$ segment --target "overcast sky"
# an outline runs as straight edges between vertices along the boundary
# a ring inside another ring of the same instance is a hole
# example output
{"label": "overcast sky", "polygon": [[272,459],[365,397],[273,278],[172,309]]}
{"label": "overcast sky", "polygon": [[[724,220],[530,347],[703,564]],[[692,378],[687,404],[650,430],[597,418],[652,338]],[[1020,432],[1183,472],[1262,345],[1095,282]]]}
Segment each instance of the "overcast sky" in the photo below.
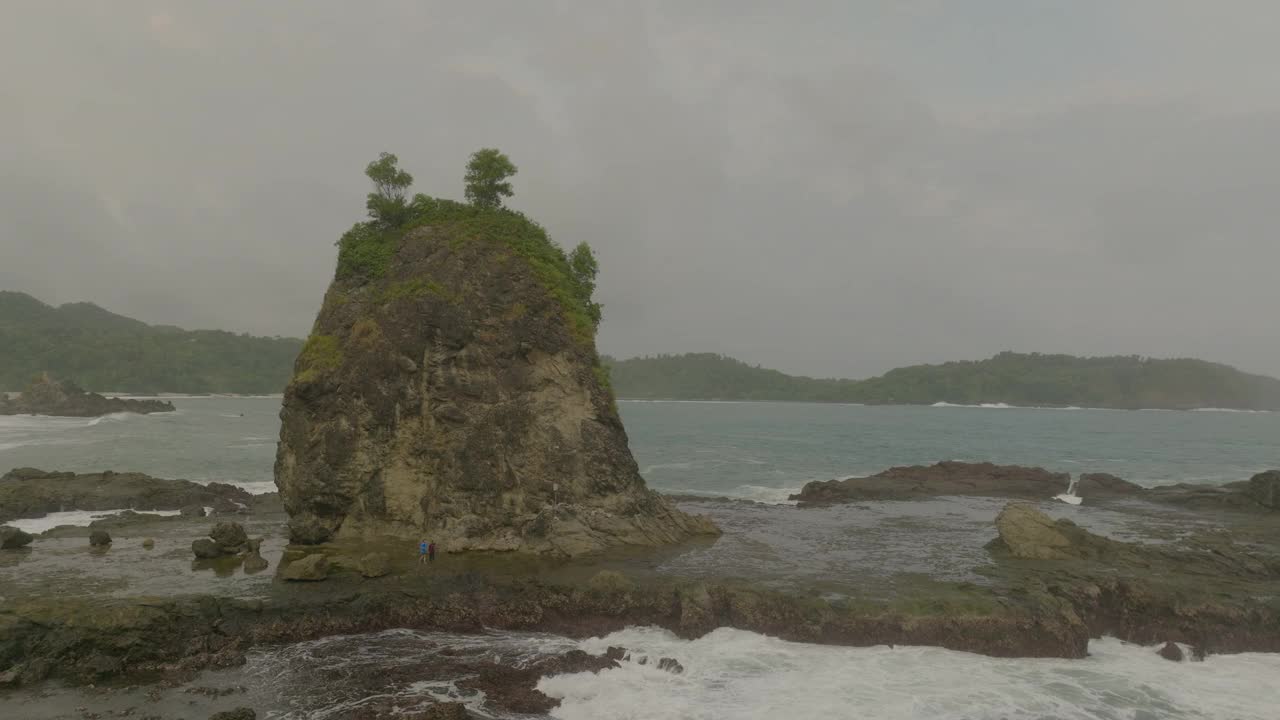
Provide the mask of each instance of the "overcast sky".
{"label": "overcast sky", "polygon": [[397,152],[420,192],[461,199],[463,166],[471,150],[497,145],[520,166],[513,205],[540,220],[565,247],[588,240],[600,257],[601,351],[620,355],[711,350],[798,374],[863,377],[903,364],[984,357],[1001,350],[1202,357],[1280,376],[1280,236],[1280,4],[1269,0],[988,0],[568,2],[129,1],[63,2],[9,0],[0,11],[0,289],[27,291],[52,304],[85,299],[148,322],[300,336],[307,333],[332,273],[336,238],[363,215],[365,164],[383,150]]}

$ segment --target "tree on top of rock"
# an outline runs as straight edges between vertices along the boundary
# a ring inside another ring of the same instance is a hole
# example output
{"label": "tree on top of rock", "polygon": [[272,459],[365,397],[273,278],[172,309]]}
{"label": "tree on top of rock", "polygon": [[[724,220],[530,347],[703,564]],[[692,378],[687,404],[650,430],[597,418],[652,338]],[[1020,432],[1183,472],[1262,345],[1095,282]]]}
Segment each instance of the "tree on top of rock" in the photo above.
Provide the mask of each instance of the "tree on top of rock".
{"label": "tree on top of rock", "polygon": [[506,155],[493,148],[485,148],[473,153],[467,166],[465,196],[472,205],[484,208],[498,208],[502,206],[502,198],[514,195],[511,184],[505,180],[517,173],[517,168]]}
{"label": "tree on top of rock", "polygon": [[369,163],[364,172],[374,184],[375,191],[367,196],[366,207],[371,218],[386,225],[399,225],[407,219],[409,212],[405,197],[406,191],[413,182],[413,177],[406,171],[399,168],[397,156],[391,153],[382,152],[378,160]]}
{"label": "tree on top of rock", "polygon": [[598,325],[601,318],[601,305],[592,301],[599,266],[589,245],[585,242],[581,242],[572,251],[567,258],[579,296],[585,304],[593,322]]}

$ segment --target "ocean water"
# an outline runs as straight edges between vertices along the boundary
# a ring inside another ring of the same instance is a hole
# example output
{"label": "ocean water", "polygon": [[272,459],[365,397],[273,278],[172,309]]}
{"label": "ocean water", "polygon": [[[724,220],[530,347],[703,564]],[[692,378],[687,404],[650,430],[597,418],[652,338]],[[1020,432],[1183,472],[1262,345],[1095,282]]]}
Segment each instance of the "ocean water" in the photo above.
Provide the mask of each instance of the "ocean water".
{"label": "ocean water", "polygon": [[[407,710],[447,696],[483,708],[483,698],[460,694],[450,677],[425,677],[375,688],[347,680],[360,663],[395,665],[417,661],[442,647],[479,645],[495,655],[531,657],[578,647],[597,653],[609,645],[626,645],[635,656],[675,657],[686,669],[678,676],[632,662],[616,670],[543,679],[540,689],[563,702],[553,717],[569,720],[592,718],[902,718],[1158,720],[1163,718],[1261,720],[1279,718],[1280,655],[1211,656],[1206,662],[1167,663],[1150,649],[1108,639],[1092,642],[1087,660],[1006,660],[930,648],[844,648],[800,644],[727,628],[690,642],[652,628],[631,628],[607,637],[578,642],[544,635],[453,636],[398,631],[255,649],[246,667],[203,675],[200,683],[249,686],[245,701],[269,719],[337,718],[375,699],[392,697]],[[953,459],[1030,464],[1070,473],[1109,472],[1142,484],[1236,481],[1280,465],[1280,414],[1026,409],[998,407],[874,407],[796,404],[622,402],[620,407],[634,453],[649,484],[663,491],[783,502],[806,481],[872,473],[890,466]],[[230,482],[257,492],[270,491],[280,398],[175,398],[176,412],[149,416],[117,415],[93,420],[0,416],[0,472],[21,465],[57,470],[136,470],[159,476]],[[882,558],[865,552],[870,538],[890,556],[914,558],[908,569],[960,579],[972,564],[913,550],[928,514],[955,516],[950,544],[979,548],[997,506],[977,498],[973,503],[933,501],[811,512],[793,508],[703,502],[722,524],[754,542],[710,550],[672,562],[751,566],[760,559],[723,554],[759,552],[781,569],[805,578],[833,571],[868,578]],[[862,554],[792,562],[828,532],[855,532]],[[1061,513],[1089,512],[1082,519],[1123,537],[1128,519],[1062,504]],[[63,717],[35,698],[16,716]]]}
{"label": "ocean water", "polygon": [[[1066,473],[1107,472],[1146,486],[1182,482],[1222,483],[1245,479],[1262,470],[1280,467],[1280,413],[1133,411],[938,406],[928,407],[805,404],[623,401],[619,405],[633,452],[648,483],[661,491],[782,502],[806,482],[875,473],[891,466],[961,460],[1036,465]],[[78,471],[139,471],[162,477],[234,483],[254,492],[273,492],[272,470],[279,427],[279,397],[173,399],[177,412],[148,415],[117,414],[94,420],[0,415],[0,472],[19,466]]]}

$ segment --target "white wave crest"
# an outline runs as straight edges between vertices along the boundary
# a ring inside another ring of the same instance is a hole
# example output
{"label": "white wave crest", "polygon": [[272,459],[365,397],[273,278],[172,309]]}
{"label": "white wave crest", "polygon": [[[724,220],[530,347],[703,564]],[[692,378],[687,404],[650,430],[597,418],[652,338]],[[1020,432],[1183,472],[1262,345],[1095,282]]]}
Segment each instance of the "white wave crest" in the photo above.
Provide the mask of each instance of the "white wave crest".
{"label": "white wave crest", "polygon": [[[724,627],[694,641],[681,640],[668,632],[650,628],[631,628],[580,643],[584,650],[598,654],[611,645],[627,647],[632,659],[614,670],[543,677],[537,688],[562,702],[554,716],[563,720],[691,718],[803,719],[814,718],[941,719],[1054,718],[1077,720],[1144,717],[1274,719],[1274,696],[1266,691],[1280,674],[1280,655],[1252,654],[1209,657],[1205,662],[1173,664],[1157,656],[1153,649],[1108,638],[1091,642],[1088,659],[1002,659],[934,648],[912,647],[846,648],[795,643]],[[676,675],[655,668],[657,659],[675,657],[685,670]]]}

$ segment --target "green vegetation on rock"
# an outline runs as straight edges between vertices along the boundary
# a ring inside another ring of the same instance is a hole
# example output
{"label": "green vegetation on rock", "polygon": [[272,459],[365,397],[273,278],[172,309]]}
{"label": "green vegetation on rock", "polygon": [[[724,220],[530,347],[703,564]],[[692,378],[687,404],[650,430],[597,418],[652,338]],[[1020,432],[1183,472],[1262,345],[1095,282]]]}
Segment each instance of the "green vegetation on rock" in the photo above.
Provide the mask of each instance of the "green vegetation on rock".
{"label": "green vegetation on rock", "polygon": [[296,378],[300,382],[305,382],[313,380],[323,374],[339,368],[342,362],[342,351],[338,340],[335,336],[315,334],[308,338],[299,355],[298,360],[300,371]]}
{"label": "green vegetation on rock", "polygon": [[90,303],[73,303],[54,308],[24,293],[0,291],[0,390],[18,391],[43,371],[92,390],[137,393],[278,393],[284,389],[302,341],[294,338],[266,338],[213,330],[189,331],[170,326],[154,326],[110,312]]}
{"label": "green vegetation on rock", "polygon": [[[406,205],[403,215],[396,215],[397,222],[387,222],[387,215],[375,214],[375,198],[382,197],[384,190],[375,175],[384,171],[368,172],[378,191],[370,195],[370,220],[355,224],[340,240],[336,278],[367,282],[383,278],[404,237],[412,230],[426,226],[436,227],[457,241],[501,242],[527,261],[541,283],[562,308],[575,334],[584,341],[593,338],[601,316],[601,306],[592,300],[598,266],[589,245],[581,243],[568,255],[547,233],[543,227],[520,212],[501,207],[500,196],[510,196],[510,185],[500,181],[516,170],[504,156],[479,158],[487,149],[473,155],[472,166],[481,158],[484,172],[473,178],[475,167],[469,166],[467,196],[475,199],[470,204],[418,194]],[[388,158],[394,161],[395,156],[384,153],[383,159],[370,165],[371,169]],[[504,167],[502,161],[511,167],[505,176]]]}
{"label": "green vegetation on rock", "polygon": [[512,186],[506,179],[517,173],[518,169],[505,154],[493,148],[485,148],[473,153],[467,167],[465,178],[465,197],[473,206],[494,209],[501,207],[503,197],[510,197],[513,193]]}
{"label": "green vegetation on rock", "polygon": [[616,390],[623,398],[701,399],[864,403],[868,404],[1001,403],[1026,406],[1071,406],[1131,409],[1136,408],[1189,409],[1193,408],[1280,409],[1280,379],[1245,373],[1229,366],[1192,359],[1155,359],[1132,356],[1090,357],[1004,352],[989,359],[903,367],[868,380],[822,379],[793,376],[711,353],[651,356],[620,361],[608,360]]}

